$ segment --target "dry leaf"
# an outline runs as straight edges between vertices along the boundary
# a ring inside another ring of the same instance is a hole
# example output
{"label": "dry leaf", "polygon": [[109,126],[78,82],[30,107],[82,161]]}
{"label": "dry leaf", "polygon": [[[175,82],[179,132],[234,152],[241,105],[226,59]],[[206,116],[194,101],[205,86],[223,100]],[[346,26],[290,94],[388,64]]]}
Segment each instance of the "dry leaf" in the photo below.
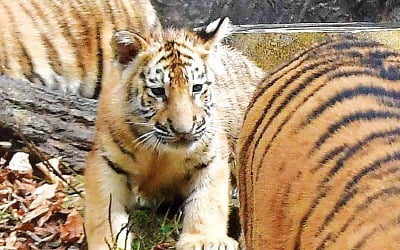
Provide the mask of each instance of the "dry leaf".
{"label": "dry leaf", "polygon": [[9,234],[9,235],[6,239],[6,246],[7,250],[8,248],[13,249],[17,249],[13,247],[15,247],[15,242],[16,244],[17,238],[16,231],[14,231]]}
{"label": "dry leaf", "polygon": [[[35,179],[32,172],[23,173],[18,170],[12,169],[8,169],[6,165],[4,168],[0,168],[0,211],[7,211],[8,215],[3,218],[0,222],[0,250],[5,249],[9,250],[14,249],[22,250],[37,249],[64,249],[71,248],[71,244],[78,245],[83,242],[84,235],[83,230],[83,219],[76,211],[64,206],[64,200],[68,197],[72,196],[63,192],[61,184],[59,185],[55,184],[51,185]],[[73,196],[75,202],[76,197],[76,204],[81,204],[80,198]],[[16,159],[14,167],[18,166]],[[62,239],[60,230],[63,230]]]}
{"label": "dry leaf", "polygon": [[174,246],[170,243],[160,243],[156,245],[153,249],[154,250],[166,250],[174,248],[172,247]]}
{"label": "dry leaf", "polygon": [[53,214],[54,213],[50,210],[51,211],[48,211],[45,215],[40,217],[37,222],[37,225],[40,227],[42,227],[48,220]]}
{"label": "dry leaf", "polygon": [[16,223],[18,224],[14,227],[17,229],[23,231],[32,231],[34,229],[35,225],[32,223]]}
{"label": "dry leaf", "polygon": [[[48,226],[47,224],[44,226],[39,226],[35,227],[33,231],[38,235],[42,237],[47,237],[49,235],[49,231],[50,231]],[[52,227],[51,229],[53,229]]]}
{"label": "dry leaf", "polygon": [[50,199],[55,196],[56,191],[58,187],[58,185],[56,184],[43,184],[43,185],[38,187],[33,193],[35,195],[39,198]]}
{"label": "dry leaf", "polygon": [[41,242],[42,240],[41,238],[34,233],[30,231],[26,231],[25,233],[33,240],[36,242]]}
{"label": "dry leaf", "polygon": [[49,207],[45,205],[43,206],[37,207],[37,208],[27,213],[25,217],[23,218],[22,223],[26,223],[37,217],[42,215],[48,211],[49,209]]}
{"label": "dry leaf", "polygon": [[0,165],[3,165],[7,162],[6,159],[0,157]]}
{"label": "dry leaf", "polygon": [[9,172],[7,172],[5,173],[7,181],[11,184],[15,184],[14,183],[17,178],[17,177],[16,173],[15,173],[11,171]]}
{"label": "dry leaf", "polygon": [[[12,147],[12,143],[7,141],[0,141],[0,147],[5,148],[11,148]],[[1,161],[0,159],[0,163],[1,165]]]}
{"label": "dry leaf", "polygon": [[28,241],[24,241],[26,242],[17,242],[16,244],[16,248],[19,250],[31,250],[30,245],[33,245]]}
{"label": "dry leaf", "polygon": [[43,184],[43,185],[37,188],[36,189],[33,193],[33,195],[35,198],[31,204],[30,203],[29,209],[33,209],[47,203],[47,200],[52,198],[55,196],[57,188],[58,188],[58,184],[51,184],[53,185],[47,184]]}
{"label": "dry leaf", "polygon": [[77,242],[83,240],[84,233],[83,226],[83,219],[81,215],[74,209],[68,216],[66,221],[64,225],[61,226],[61,236],[60,236],[63,242],[74,243],[72,242]]}
{"label": "dry leaf", "polygon": [[20,173],[25,173],[32,172],[32,167],[29,161],[29,154],[22,152],[16,152],[10,161],[8,166],[7,167],[8,169],[19,172]]}
{"label": "dry leaf", "polygon": [[15,180],[15,188],[22,190],[26,192],[31,193],[37,188],[37,183],[34,182],[30,179],[23,178],[18,180]]}
{"label": "dry leaf", "polygon": [[5,211],[7,209],[11,206],[15,204],[17,201],[18,200],[12,200],[12,201],[2,205],[0,205],[0,209],[1,211]]}
{"label": "dry leaf", "polygon": [[61,171],[59,170],[60,160],[62,158],[53,158],[45,162],[41,162],[35,165],[52,183],[57,183],[61,182],[64,185],[66,185],[60,178],[49,169],[48,162],[54,170],[59,174],[57,175],[61,175]]}

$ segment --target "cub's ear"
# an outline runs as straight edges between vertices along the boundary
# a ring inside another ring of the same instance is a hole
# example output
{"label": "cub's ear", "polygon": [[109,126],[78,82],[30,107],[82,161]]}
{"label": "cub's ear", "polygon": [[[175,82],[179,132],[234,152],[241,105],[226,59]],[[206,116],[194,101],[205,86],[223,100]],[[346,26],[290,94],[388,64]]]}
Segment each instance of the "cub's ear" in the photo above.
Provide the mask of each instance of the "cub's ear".
{"label": "cub's ear", "polygon": [[200,37],[204,44],[205,49],[209,50],[211,49],[221,42],[224,38],[230,34],[231,30],[231,26],[230,21],[228,17],[223,17],[225,18],[219,18],[206,26],[196,30],[196,34]]}
{"label": "cub's ear", "polygon": [[136,57],[139,52],[145,50],[149,45],[147,41],[143,37],[136,33],[126,30],[118,30],[113,34],[111,41],[111,45],[115,54],[116,58],[115,58],[121,65],[126,65],[130,62]]}

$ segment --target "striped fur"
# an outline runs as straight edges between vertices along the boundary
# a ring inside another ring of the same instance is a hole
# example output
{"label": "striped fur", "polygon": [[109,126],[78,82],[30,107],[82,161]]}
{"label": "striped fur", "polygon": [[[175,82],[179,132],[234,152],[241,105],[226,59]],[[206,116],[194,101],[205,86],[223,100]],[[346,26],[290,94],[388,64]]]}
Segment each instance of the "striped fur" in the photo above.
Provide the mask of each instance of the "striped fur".
{"label": "striped fur", "polygon": [[241,215],[248,250],[257,249],[400,249],[400,55],[375,42],[354,40],[350,38],[340,38],[320,44],[297,56],[263,81],[248,109],[239,140],[239,148]]}
{"label": "striped fur", "polygon": [[87,97],[92,97],[98,93],[103,74],[103,67],[107,61],[115,59],[109,43],[113,32],[118,29],[131,29],[146,35],[152,30],[160,28],[159,20],[149,0],[70,0],[66,1],[56,0],[17,0],[13,1],[5,0],[0,0],[0,74],[4,74],[14,78],[28,81],[75,94],[80,94]]}
{"label": "striped fur", "polygon": [[[131,203],[137,204],[159,202],[181,198],[185,199],[184,210],[183,230],[177,245],[177,249],[200,249],[208,245],[214,245],[220,249],[236,249],[237,243],[226,235],[227,227],[229,195],[229,157],[232,151],[229,147],[227,138],[236,139],[245,108],[249,102],[256,83],[261,80],[263,72],[237,51],[219,44],[229,26],[227,19],[210,24],[209,29],[196,33],[184,30],[167,30],[162,33],[146,37],[122,30],[114,35],[114,47],[119,53],[119,64],[109,68],[112,72],[104,82],[100,96],[98,116],[94,146],[88,158],[86,168],[86,213],[85,224],[90,249],[105,249],[104,238],[111,242],[110,229],[107,218],[110,195],[113,201],[111,212],[114,233],[120,231],[129,218],[124,208]],[[118,247],[123,247],[126,239],[124,232],[118,242]]]}

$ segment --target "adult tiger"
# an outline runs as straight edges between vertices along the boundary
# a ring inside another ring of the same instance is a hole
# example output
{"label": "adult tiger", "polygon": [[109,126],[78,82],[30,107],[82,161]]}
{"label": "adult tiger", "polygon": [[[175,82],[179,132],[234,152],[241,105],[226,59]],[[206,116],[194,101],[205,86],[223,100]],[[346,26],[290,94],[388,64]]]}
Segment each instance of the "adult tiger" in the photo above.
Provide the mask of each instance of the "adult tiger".
{"label": "adult tiger", "polygon": [[229,193],[229,179],[230,171],[228,161],[232,151],[228,143],[228,138],[235,139],[238,134],[241,122],[256,85],[262,78],[263,72],[239,52],[219,43],[229,30],[228,18],[213,22],[196,33],[185,30],[167,30],[146,38],[125,30],[118,31],[113,38],[113,44],[117,52],[119,64],[109,67],[110,73],[104,80],[100,96],[94,146],[88,157],[85,174],[86,193],[85,224],[88,239],[89,249],[108,249],[105,240],[111,243],[116,240],[117,247],[130,249],[130,239],[124,226],[128,221],[127,206],[132,203],[139,205],[153,201],[161,202],[176,199],[185,199],[184,210],[183,231],[177,244],[177,249],[237,249],[237,242],[227,236],[227,228]]}
{"label": "adult tiger", "polygon": [[300,54],[263,81],[247,111],[238,146],[239,151],[241,216],[248,250],[255,249],[400,249],[400,59],[400,55],[373,41],[362,41],[350,38],[338,38],[318,45]]}
{"label": "adult tiger", "polygon": [[37,0],[0,0],[0,74],[4,74],[9,76],[54,88],[88,97],[92,97],[97,94],[103,75],[103,67],[108,60],[115,59],[109,43],[113,32],[118,29],[131,29],[146,35],[153,30],[160,28],[160,24],[155,12],[149,0],[70,0],[66,1],[52,0],[45,1]]}

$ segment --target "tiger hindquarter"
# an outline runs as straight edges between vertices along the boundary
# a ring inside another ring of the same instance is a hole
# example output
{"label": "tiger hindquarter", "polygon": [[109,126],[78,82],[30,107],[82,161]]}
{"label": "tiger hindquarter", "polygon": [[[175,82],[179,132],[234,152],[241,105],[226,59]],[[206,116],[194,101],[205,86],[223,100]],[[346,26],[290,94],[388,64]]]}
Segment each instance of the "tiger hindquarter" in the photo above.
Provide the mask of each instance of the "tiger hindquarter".
{"label": "tiger hindquarter", "polygon": [[248,109],[239,141],[239,148],[241,215],[248,250],[255,249],[400,249],[400,55],[375,42],[354,40],[350,38],[340,38],[323,43],[297,56],[263,82]]}
{"label": "tiger hindquarter", "polygon": [[53,89],[60,89],[65,93],[80,94],[86,97],[92,97],[98,95],[107,61],[115,59],[110,44],[111,36],[116,29],[129,29],[146,35],[152,31],[160,28],[160,24],[155,12],[149,0],[118,0],[114,1],[98,0],[71,0],[67,1],[49,0],[45,1],[37,0],[0,0],[0,74],[46,86]]}

